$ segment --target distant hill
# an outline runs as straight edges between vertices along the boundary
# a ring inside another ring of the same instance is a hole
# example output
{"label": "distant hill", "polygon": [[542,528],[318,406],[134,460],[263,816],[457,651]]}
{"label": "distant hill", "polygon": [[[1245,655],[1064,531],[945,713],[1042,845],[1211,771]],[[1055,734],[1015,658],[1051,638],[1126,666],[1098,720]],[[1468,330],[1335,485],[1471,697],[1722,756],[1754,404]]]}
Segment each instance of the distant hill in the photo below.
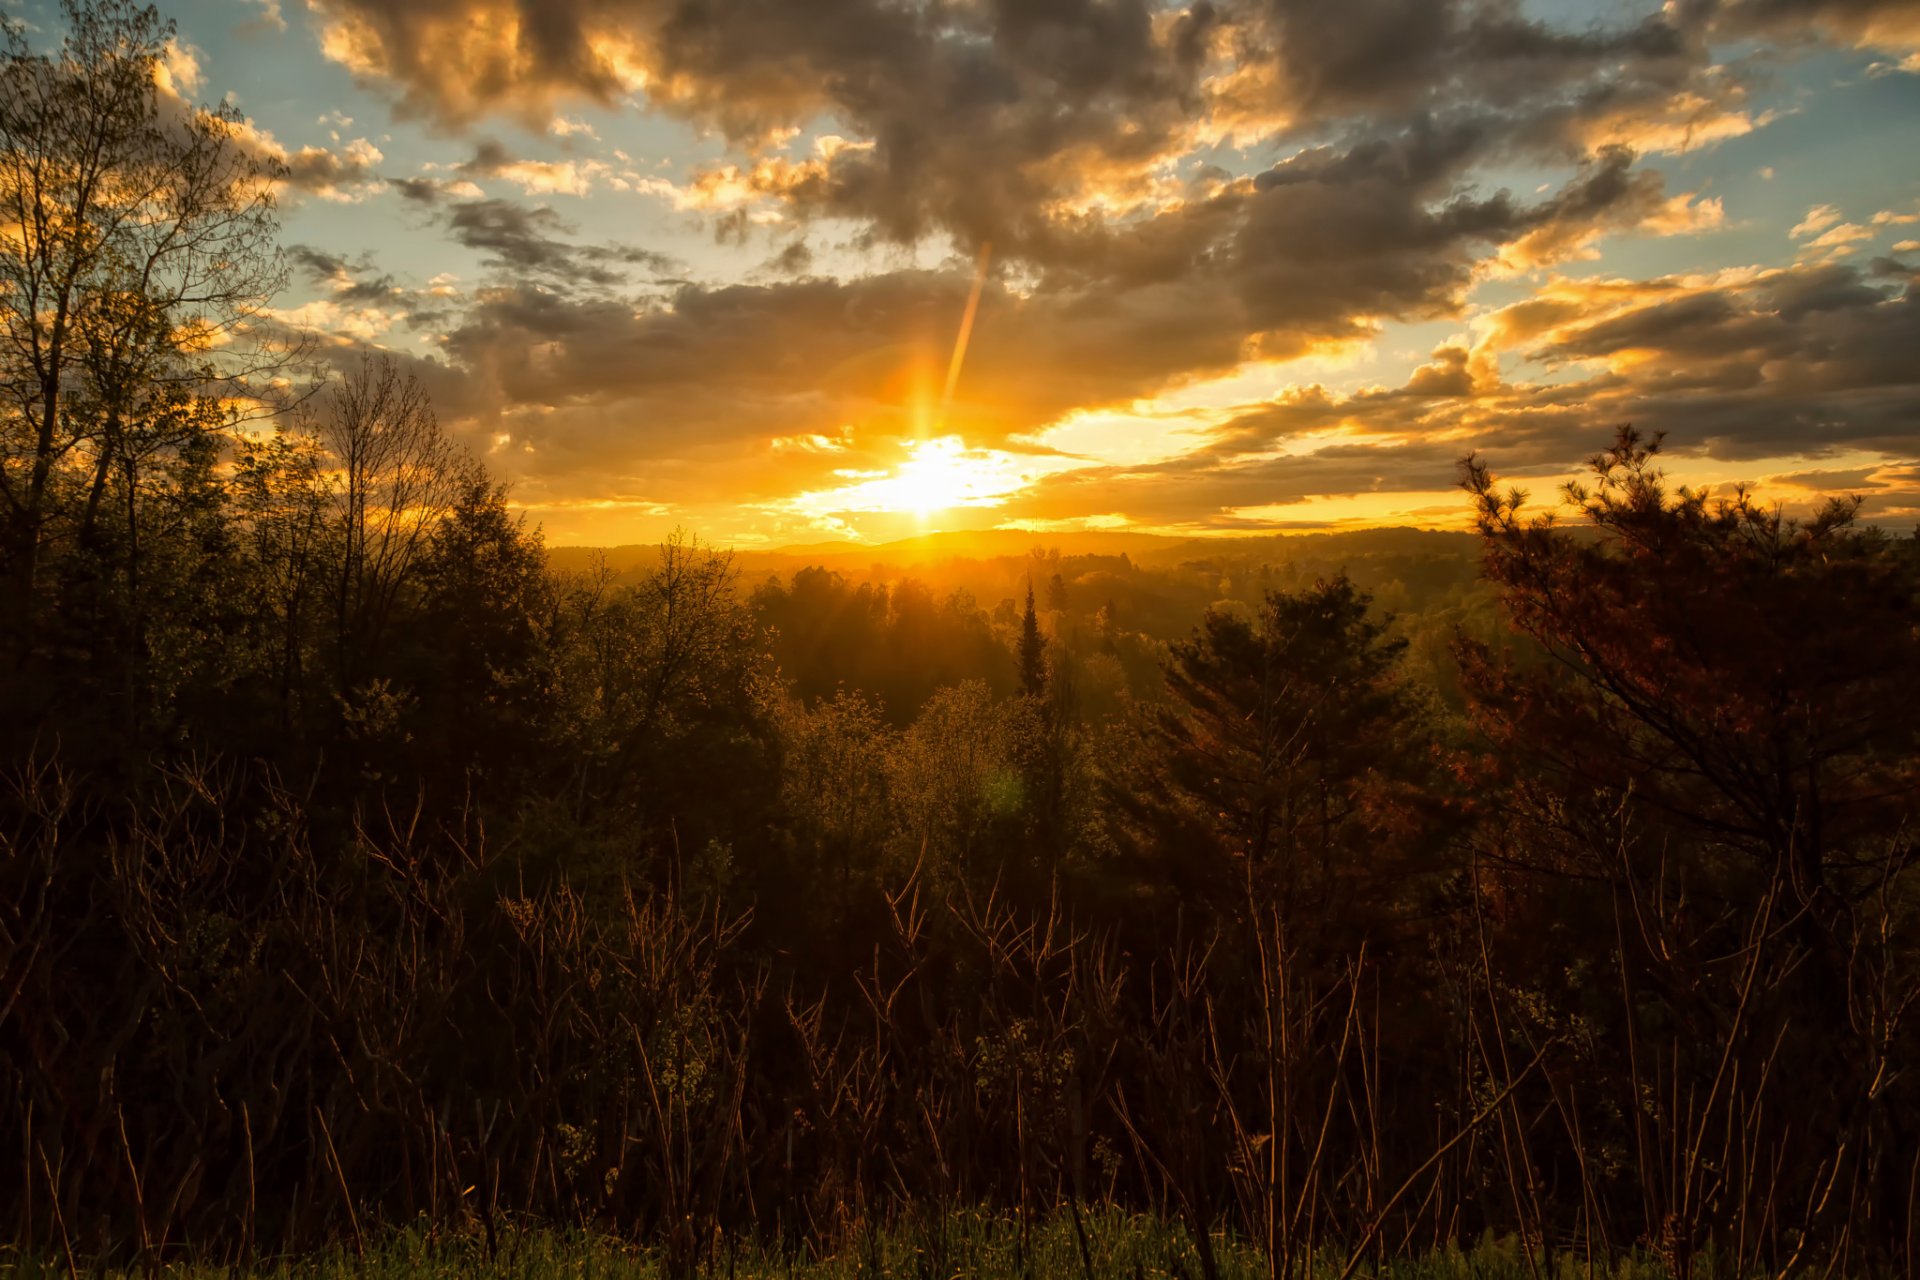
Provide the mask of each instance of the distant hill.
{"label": "distant hill", "polygon": [[[1142,566],[1164,567],[1269,560],[1280,563],[1308,560],[1321,563],[1384,556],[1466,557],[1476,555],[1476,538],[1469,533],[1399,527],[1348,531],[1225,537],[1180,537],[1128,531],[1089,531],[1037,532],[1002,530],[940,532],[875,545],[843,541],[733,550],[741,575],[754,579],[816,565],[851,575],[966,560],[1023,559],[1035,551],[1056,551],[1064,557],[1123,556]],[[549,563],[560,572],[583,572],[602,562],[619,577],[646,571],[658,560],[656,544],[630,544],[611,547],[560,546],[548,548]]]}

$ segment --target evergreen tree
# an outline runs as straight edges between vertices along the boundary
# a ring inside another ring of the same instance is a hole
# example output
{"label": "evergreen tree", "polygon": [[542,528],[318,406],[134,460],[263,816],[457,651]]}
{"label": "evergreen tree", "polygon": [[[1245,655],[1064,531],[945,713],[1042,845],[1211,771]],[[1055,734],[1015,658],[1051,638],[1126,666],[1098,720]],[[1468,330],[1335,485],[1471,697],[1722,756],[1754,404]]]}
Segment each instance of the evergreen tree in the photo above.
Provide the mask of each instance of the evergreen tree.
{"label": "evergreen tree", "polygon": [[1038,697],[1045,693],[1047,682],[1046,655],[1046,641],[1040,632],[1036,615],[1033,590],[1029,579],[1027,591],[1018,653],[1021,679],[1024,690],[1029,696]]}

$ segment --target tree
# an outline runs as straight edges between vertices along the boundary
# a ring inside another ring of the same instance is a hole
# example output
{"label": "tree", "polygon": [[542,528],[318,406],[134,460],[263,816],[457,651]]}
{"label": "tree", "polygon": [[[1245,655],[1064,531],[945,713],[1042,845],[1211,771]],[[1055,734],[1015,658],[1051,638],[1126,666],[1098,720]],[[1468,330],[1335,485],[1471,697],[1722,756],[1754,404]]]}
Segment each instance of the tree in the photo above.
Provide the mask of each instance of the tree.
{"label": "tree", "polygon": [[1051,575],[1048,580],[1047,606],[1052,612],[1064,612],[1069,606],[1069,594],[1063,575],[1057,572]]}
{"label": "tree", "polygon": [[316,658],[316,619],[325,604],[327,565],[335,554],[336,530],[328,519],[327,465],[317,440],[309,432],[287,429],[283,423],[268,437],[240,441],[230,490],[238,543],[240,636],[269,691],[274,729],[285,735],[299,720],[310,668]]}
{"label": "tree", "polygon": [[786,699],[781,708],[783,796],[799,854],[782,887],[791,903],[820,908],[812,920],[821,929],[832,928],[831,909],[842,910],[856,881],[880,884],[881,856],[891,823],[886,769],[895,743],[880,706],[870,698],[843,690],[809,708],[797,699]]}
{"label": "tree", "polygon": [[1369,614],[1369,597],[1342,574],[1295,592],[1269,591],[1256,615],[1212,609],[1191,639],[1172,645],[1165,676],[1176,705],[1150,711],[1135,773],[1122,778],[1114,798],[1136,825],[1130,842],[1143,857],[1157,859],[1178,848],[1183,855],[1176,886],[1198,895],[1227,894],[1248,874],[1286,906],[1326,908],[1348,891],[1388,872],[1387,848],[1412,861],[1423,849],[1418,818],[1432,764],[1421,701],[1397,670],[1405,645]]}
{"label": "tree", "polygon": [[573,807],[577,816],[632,817],[674,826],[674,837],[698,849],[700,836],[731,829],[777,798],[749,783],[772,752],[771,693],[764,633],[738,595],[731,553],[716,552],[677,532],[660,546],[658,564],[633,587],[612,590],[603,578],[576,584],[560,608],[555,646],[556,687],[565,717]]}
{"label": "tree", "polygon": [[241,387],[261,395],[257,375],[285,359],[252,322],[285,276],[273,244],[275,164],[248,151],[237,136],[241,118],[231,107],[195,108],[162,92],[159,72],[175,30],[152,9],[120,0],[62,0],[63,43],[51,56],[32,50],[23,23],[6,21],[0,63],[0,561],[18,602],[15,643],[31,643],[44,552],[52,539],[92,535],[105,512],[108,487],[120,478],[133,511],[135,473],[156,453],[225,424],[234,410],[223,392]]}
{"label": "tree", "polygon": [[340,694],[349,692],[378,657],[402,589],[429,546],[432,534],[463,493],[460,452],[440,427],[424,387],[389,356],[365,359],[335,386],[315,433],[333,468],[332,499],[339,540],[333,587],[335,665]]}
{"label": "tree", "polygon": [[1039,629],[1031,581],[1029,579],[1018,650],[1018,657],[1022,686],[1028,696],[1039,698],[1045,693],[1047,683],[1046,640]]}
{"label": "tree", "polygon": [[[1908,1205],[1920,964],[1910,925],[1920,898],[1911,833],[1920,794],[1920,738],[1911,709],[1920,702],[1920,579],[1910,548],[1855,524],[1859,501],[1838,499],[1803,521],[1757,504],[1743,488],[1716,502],[1705,491],[1669,487],[1657,464],[1661,442],[1625,426],[1564,496],[1588,527],[1577,531],[1523,513],[1525,493],[1501,489],[1479,458],[1463,460],[1463,482],[1475,500],[1486,565],[1514,625],[1537,645],[1542,661],[1497,660],[1485,644],[1461,643],[1465,685],[1494,752],[1481,792],[1504,823],[1490,827],[1479,893],[1507,917],[1512,983],[1533,989],[1533,1010],[1562,1010],[1576,993],[1586,1001],[1592,1074],[1564,1088],[1615,1101],[1588,1111],[1581,1142],[1636,1151],[1646,1234],[1680,1276],[1698,1251],[1776,1202],[1813,1204],[1802,1231],[1846,1240],[1857,1222],[1903,1219]],[[1610,1009],[1586,992],[1555,992],[1557,973],[1617,976],[1617,1002]],[[1542,926],[1553,930],[1551,961],[1523,941]],[[1531,1035],[1550,1034],[1558,1012],[1530,1019]],[[1724,1173],[1715,1163],[1736,1147],[1743,1155]]]}
{"label": "tree", "polygon": [[1920,701],[1920,580],[1912,556],[1875,530],[1855,528],[1858,500],[1835,500],[1805,522],[1759,506],[1744,489],[1719,502],[1685,487],[1670,492],[1656,463],[1661,441],[1626,427],[1611,448],[1591,459],[1592,484],[1569,484],[1565,495],[1596,536],[1578,536],[1546,516],[1523,517],[1524,492],[1499,490],[1488,467],[1473,457],[1463,463],[1464,484],[1476,499],[1487,576],[1500,585],[1512,622],[1550,655],[1550,665],[1529,670],[1494,664],[1481,645],[1463,650],[1483,724],[1571,800],[1596,798],[1604,811],[1628,795],[1686,833],[1780,875],[1801,920],[1814,928],[1874,884],[1873,842],[1909,821],[1920,782],[1920,744],[1909,708]]}
{"label": "tree", "polygon": [[415,739],[423,745],[421,771],[476,776],[490,787],[499,787],[508,774],[521,772],[543,747],[550,658],[546,644],[555,609],[541,537],[508,509],[506,486],[493,482],[479,462],[468,459],[458,475],[456,496],[432,530],[416,567],[419,601],[406,630],[402,667],[421,702]]}

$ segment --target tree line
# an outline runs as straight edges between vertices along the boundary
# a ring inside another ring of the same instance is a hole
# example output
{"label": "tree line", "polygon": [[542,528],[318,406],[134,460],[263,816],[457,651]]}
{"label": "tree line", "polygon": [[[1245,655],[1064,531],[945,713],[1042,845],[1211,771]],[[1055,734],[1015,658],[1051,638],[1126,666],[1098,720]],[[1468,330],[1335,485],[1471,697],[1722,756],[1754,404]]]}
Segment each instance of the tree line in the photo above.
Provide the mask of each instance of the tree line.
{"label": "tree line", "polygon": [[1461,477],[1506,627],[1414,662],[1407,632],[1344,574],[1273,586],[1253,606],[1209,609],[1166,644],[1103,611],[1073,628],[1051,574],[1005,611],[808,572],[749,588],[726,554],[676,536],[642,573],[562,572],[400,364],[369,358],[307,395],[299,342],[272,325],[274,166],[247,153],[231,112],[180,107],[156,87],[170,27],[123,0],[71,1],[64,45],[43,54],[13,25],[0,75],[0,357],[5,616],[0,653],[0,1220],[22,1249],[73,1259],[235,1258],[366,1237],[397,1222],[495,1235],[525,1221],[583,1224],[649,1241],[682,1273],[743,1234],[797,1250],[856,1247],[875,1224],[985,1204],[1028,1223],[1117,1204],[1183,1224],[1210,1275],[1222,1231],[1254,1243],[1277,1275],[1343,1272],[1501,1234],[1541,1273],[1649,1251],[1676,1275],[1912,1270],[1920,1195],[1920,897],[1913,870],[1920,557],[1839,502],[1808,519],[1667,484],[1657,441],[1624,428],[1564,497],[1570,524],[1537,515],[1472,457]]}

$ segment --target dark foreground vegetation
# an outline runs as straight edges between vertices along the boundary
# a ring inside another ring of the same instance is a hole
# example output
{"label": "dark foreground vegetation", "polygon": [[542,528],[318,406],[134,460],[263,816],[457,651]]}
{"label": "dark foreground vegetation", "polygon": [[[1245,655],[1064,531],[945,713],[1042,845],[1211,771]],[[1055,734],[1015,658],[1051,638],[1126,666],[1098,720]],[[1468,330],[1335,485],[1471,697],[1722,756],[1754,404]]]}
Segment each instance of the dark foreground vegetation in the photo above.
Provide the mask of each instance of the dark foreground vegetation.
{"label": "dark foreground vegetation", "polygon": [[[1004,1214],[961,1211],[917,1218],[854,1234],[832,1253],[777,1248],[734,1237],[713,1249],[695,1275],[742,1280],[863,1280],[1021,1276],[1039,1280],[1083,1280],[1089,1275],[1122,1280],[1188,1280],[1199,1273],[1199,1252],[1179,1224],[1114,1210],[1088,1209],[1077,1227],[1067,1215],[1026,1223]],[[603,1232],[551,1229],[500,1232],[491,1243],[477,1231],[454,1233],[415,1228],[378,1236],[360,1250],[343,1241],[295,1256],[254,1258],[239,1274],[266,1280],[423,1280],[510,1277],[520,1280],[669,1280],[674,1274],[659,1251]],[[1561,1254],[1557,1272],[1543,1273],[1512,1238],[1383,1262],[1370,1273],[1387,1280],[1666,1280],[1659,1264],[1638,1254],[1604,1263]],[[1250,1242],[1223,1232],[1212,1243],[1223,1280],[1250,1280],[1271,1275],[1264,1257]],[[7,1274],[20,1280],[68,1280],[65,1261],[50,1255],[16,1262]],[[183,1280],[234,1280],[235,1267],[175,1260],[163,1272]],[[1329,1249],[1303,1274],[1331,1280],[1344,1270],[1345,1257]],[[95,1272],[104,1280],[148,1274],[142,1267],[106,1265]]]}
{"label": "dark foreground vegetation", "polygon": [[1912,869],[1920,668],[1915,544],[1856,527],[1846,505],[1804,522],[1663,486],[1653,443],[1624,431],[1570,500],[1577,529],[1530,518],[1470,459],[1482,579],[1430,564],[1389,592],[1423,604],[1392,618],[1352,578],[1276,568],[1215,587],[1166,642],[1149,612],[1215,571],[1032,557],[1033,594],[990,606],[914,583],[864,584],[823,571],[744,585],[727,557],[678,539],[633,573],[558,572],[401,367],[371,362],[298,402],[298,347],[271,325],[273,166],[242,154],[222,117],[168,112],[151,74],[166,32],[151,15],[105,3],[73,12],[70,48],[45,59],[14,33],[0,82],[4,416],[0,436],[0,1232],[56,1267],[365,1250],[562,1248],[533,1224],[644,1243],[664,1273],[825,1256],[951,1275],[926,1242],[983,1206],[1017,1265],[1114,1275],[1116,1240],[1160,1232],[1141,1273],[1351,1275],[1500,1240],[1528,1276],[1608,1273],[1637,1255],[1674,1274],[1913,1274],[1920,1189],[1920,887]]}

